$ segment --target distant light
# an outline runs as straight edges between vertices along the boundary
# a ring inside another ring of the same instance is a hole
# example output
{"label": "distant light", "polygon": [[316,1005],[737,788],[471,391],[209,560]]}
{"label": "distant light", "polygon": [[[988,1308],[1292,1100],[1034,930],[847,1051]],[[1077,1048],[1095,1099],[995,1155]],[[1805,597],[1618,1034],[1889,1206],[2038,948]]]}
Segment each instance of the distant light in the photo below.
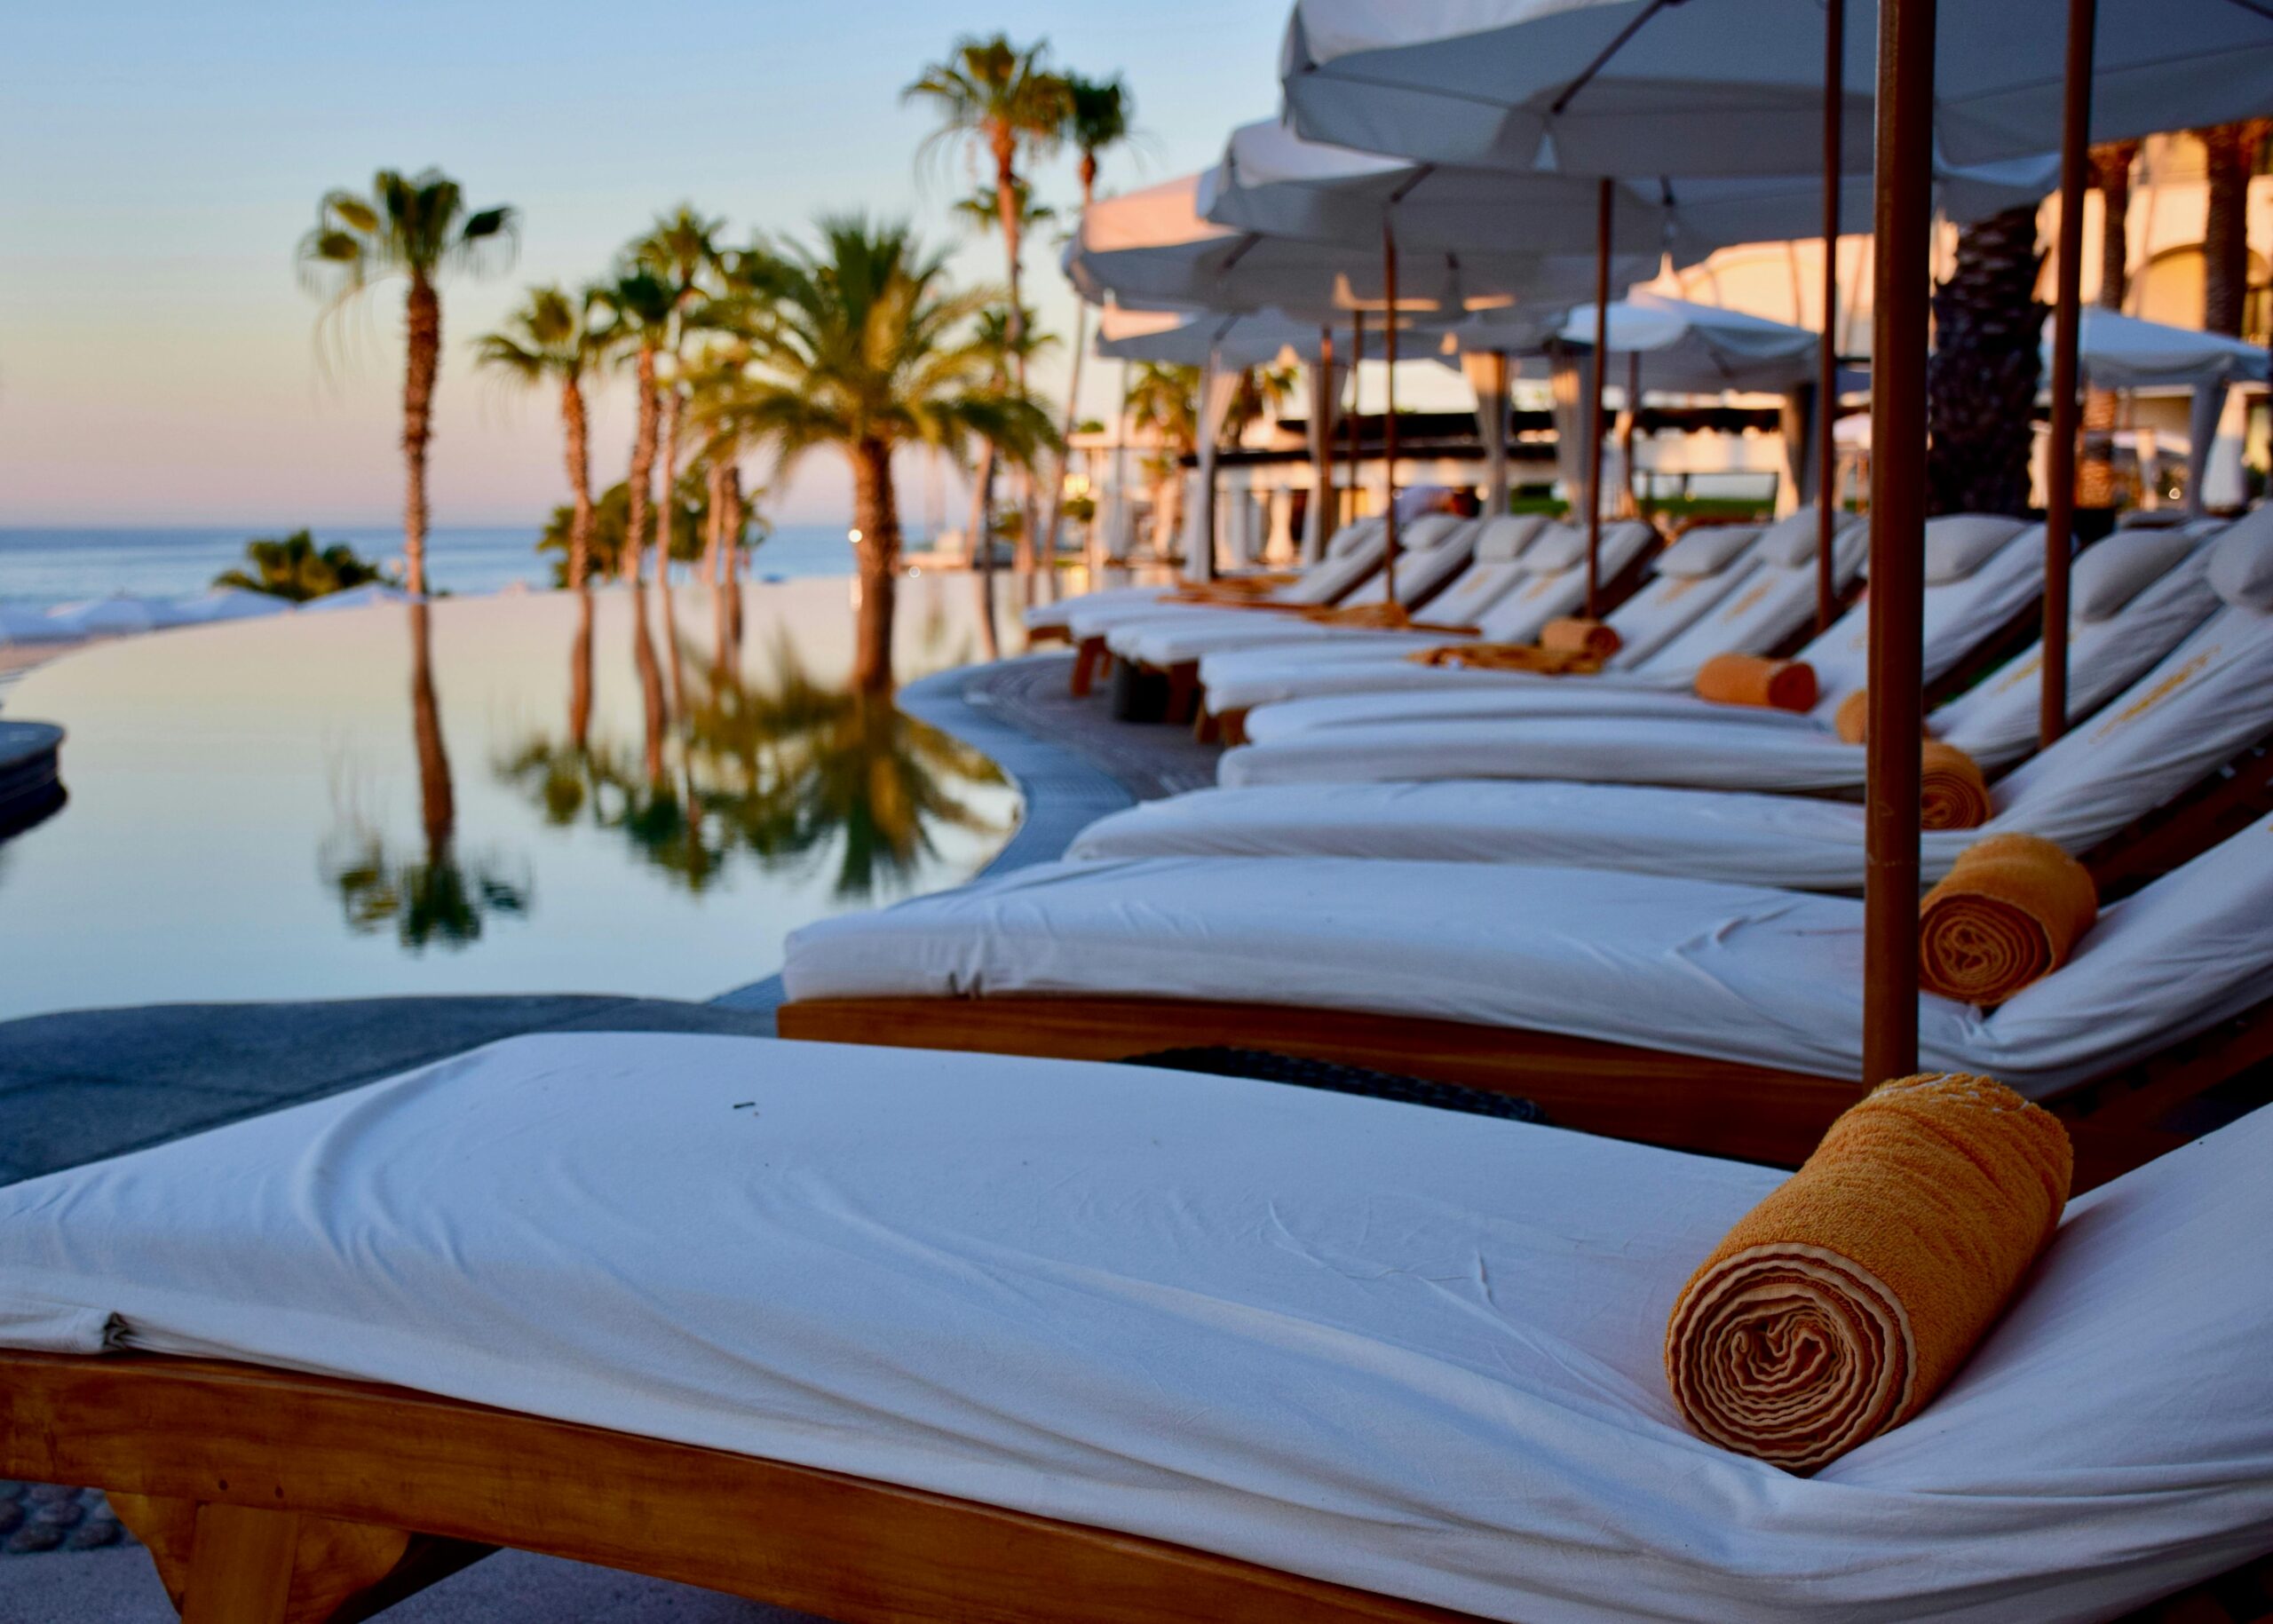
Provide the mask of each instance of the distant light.
{"label": "distant light", "polygon": [[848,530],[848,540],[856,545],[863,540],[863,531],[856,527]]}

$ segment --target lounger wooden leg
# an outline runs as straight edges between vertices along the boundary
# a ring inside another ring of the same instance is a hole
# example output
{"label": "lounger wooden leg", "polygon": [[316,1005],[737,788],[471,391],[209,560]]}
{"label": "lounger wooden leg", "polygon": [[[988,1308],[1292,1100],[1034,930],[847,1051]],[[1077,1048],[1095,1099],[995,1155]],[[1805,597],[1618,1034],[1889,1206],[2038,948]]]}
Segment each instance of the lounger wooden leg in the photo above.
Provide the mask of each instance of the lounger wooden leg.
{"label": "lounger wooden leg", "polygon": [[1247,712],[1245,708],[1236,708],[1217,713],[1217,721],[1221,741],[1227,746],[1233,747],[1244,745],[1248,741],[1244,729]]}
{"label": "lounger wooden leg", "polygon": [[182,1603],[182,1624],[283,1624],[288,1615],[300,1519],[297,1514],[207,1503],[197,1508],[191,1563]]}
{"label": "lounger wooden leg", "polygon": [[1221,740],[1223,733],[1220,719],[1203,705],[1197,706],[1192,732],[1195,740],[1201,744],[1216,743]]}
{"label": "lounger wooden leg", "polygon": [[1091,638],[1081,640],[1069,679],[1069,692],[1074,697],[1086,697],[1093,691],[1095,681],[1098,674],[1101,657],[1106,654],[1104,638]]}
{"label": "lounger wooden leg", "polygon": [[1168,667],[1167,673],[1168,686],[1164,719],[1173,725],[1184,725],[1191,722],[1197,709],[1200,690],[1198,661],[1184,661]]}
{"label": "lounger wooden leg", "polygon": [[[113,1510],[150,1551],[162,1583],[186,1620],[245,1620],[258,1624],[344,1624],[367,1619],[490,1553],[492,1547],[376,1525],[273,1510],[113,1492],[108,1496]],[[279,1560],[283,1580],[277,1611],[262,1611]]]}

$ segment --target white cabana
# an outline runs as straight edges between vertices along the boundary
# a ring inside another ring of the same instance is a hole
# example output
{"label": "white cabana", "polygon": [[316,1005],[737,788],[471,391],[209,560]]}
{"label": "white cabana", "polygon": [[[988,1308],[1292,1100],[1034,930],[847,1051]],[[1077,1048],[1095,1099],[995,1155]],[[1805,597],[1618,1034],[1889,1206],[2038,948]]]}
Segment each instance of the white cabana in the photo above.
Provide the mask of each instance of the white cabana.
{"label": "white cabana", "polygon": [[[1702,394],[1738,392],[1781,392],[1808,380],[1813,370],[1818,337],[1813,331],[1734,311],[1639,290],[1607,308],[1607,353],[1638,361],[1637,385],[1643,392]],[[1593,306],[1579,305],[1548,337],[1548,342],[1573,350],[1590,349],[1596,321]],[[1494,323],[1485,315],[1463,325],[1455,335],[1464,349],[1493,349]],[[1521,369],[1525,377],[1548,376],[1548,368],[1536,358],[1547,346],[1534,340],[1505,352],[1534,356]],[[1610,376],[1617,382],[1624,374],[1614,368]]]}
{"label": "white cabana", "polygon": [[67,636],[75,638],[129,635],[152,630],[159,625],[166,600],[124,595],[62,604],[49,611],[48,618]]}
{"label": "white cabana", "polygon": [[159,628],[207,624],[267,616],[289,611],[295,606],[289,600],[242,588],[218,588],[194,598],[165,601],[153,606]]}
{"label": "white cabana", "polygon": [[[2269,358],[2266,348],[2236,337],[2148,321],[2104,310],[2086,309],[2080,316],[2079,360],[2084,376],[2103,390],[2182,386],[2192,391],[2189,431],[2187,500],[2190,509],[2199,513],[2205,505],[2212,456],[2229,389],[2237,383],[2267,381]],[[2047,319],[2043,345],[2048,359],[2052,344],[2052,321]]]}
{"label": "white cabana", "polygon": [[320,613],[352,610],[378,605],[411,601],[410,595],[393,586],[371,584],[312,599],[300,606],[301,613]]}
{"label": "white cabana", "polygon": [[[1596,174],[1778,175],[1821,147],[1824,15],[1818,0],[1728,0],[1686,4],[1636,0],[1297,0],[1284,43],[1281,67],[1288,117],[1303,136],[1422,161]],[[2222,123],[2266,113],[2273,71],[2273,11],[2233,0],[2098,0],[2092,142]],[[2068,9],[2063,0],[1986,0],[1938,8],[1934,130],[1942,161],[1965,166],[2047,153],[2058,146],[2063,90],[2059,65]],[[1878,16],[1873,0],[1849,0],[1844,35],[1843,168],[1865,172],[1872,164]]]}
{"label": "white cabana", "polygon": [[0,604],[0,645],[20,645],[71,642],[78,639],[83,635],[44,613],[23,607]]}

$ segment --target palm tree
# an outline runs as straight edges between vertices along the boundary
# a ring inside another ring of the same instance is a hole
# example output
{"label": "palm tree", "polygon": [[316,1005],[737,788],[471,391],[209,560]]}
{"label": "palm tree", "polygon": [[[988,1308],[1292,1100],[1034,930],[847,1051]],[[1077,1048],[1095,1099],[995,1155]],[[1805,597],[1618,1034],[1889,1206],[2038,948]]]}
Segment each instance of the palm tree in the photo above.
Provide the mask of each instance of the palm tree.
{"label": "palm tree", "polygon": [[[1024,390],[1027,363],[1057,340],[1041,334],[1031,306],[1012,312],[1006,306],[987,312],[981,321],[981,337],[998,357],[998,373]],[[983,187],[954,205],[952,210],[982,234],[999,226],[1005,215],[1000,204],[1000,187]],[[1015,566],[1022,578],[1031,582],[1034,564],[1034,540],[1033,468],[1020,467],[1025,524],[1017,535]],[[1056,210],[1034,202],[1027,181],[1018,180],[1010,214],[1018,221],[1021,236],[1026,228],[1055,219]],[[998,460],[991,446],[982,452],[980,475],[973,492],[975,519],[992,518],[993,506],[992,479]],[[992,540],[992,526],[974,522],[973,540]],[[981,566],[991,578],[991,551]]]}
{"label": "palm tree", "polygon": [[2205,267],[2204,328],[2212,332],[2238,337],[2244,330],[2247,294],[2246,192],[2258,154],[2273,128],[2273,120],[2253,119],[2193,131],[2206,148],[2207,192],[2203,247]]}
{"label": "palm tree", "polygon": [[[703,282],[720,269],[721,254],[717,239],[725,221],[705,219],[684,203],[672,215],[658,218],[653,231],[630,246],[631,261],[660,277],[670,291],[671,303],[663,346],[670,374],[662,382],[660,429],[662,476],[666,487],[677,477],[680,425],[685,401],[684,384],[685,352],[688,331],[707,293]],[[669,508],[660,511],[658,543],[661,579],[668,584],[669,559],[675,556]]]}
{"label": "palm tree", "polygon": [[558,384],[572,509],[566,582],[570,590],[584,590],[590,561],[594,512],[591,491],[584,377],[600,360],[605,346],[591,321],[598,295],[593,289],[573,296],[556,284],[531,288],[523,304],[507,317],[504,326],[477,339],[477,364],[533,389],[550,381]]}
{"label": "palm tree", "polygon": [[2007,210],[1960,232],[1952,273],[1932,297],[1936,339],[1928,370],[1928,408],[1930,439],[1928,502],[1932,513],[1976,511],[2022,516],[2029,512],[2033,407],[2041,371],[2040,329],[2046,310],[2034,295],[2042,259],[2035,204]]}
{"label": "palm tree", "polygon": [[386,582],[383,572],[342,543],[319,550],[311,532],[304,528],[282,538],[249,540],[245,551],[252,571],[232,569],[215,576],[214,586],[254,591],[298,603],[368,584]]}
{"label": "palm tree", "polygon": [[1153,546],[1156,556],[1167,558],[1172,551],[1180,517],[1182,458],[1193,454],[1198,445],[1200,368],[1147,361],[1131,380],[1123,410],[1133,429],[1152,431],[1161,446],[1143,465],[1153,486]]}
{"label": "palm tree", "polygon": [[330,287],[327,320],[376,282],[398,273],[408,279],[402,444],[406,464],[405,540],[408,590],[421,596],[426,591],[424,550],[428,516],[425,475],[434,392],[441,348],[442,310],[437,280],[455,269],[486,272],[510,257],[517,237],[517,212],[508,206],[468,212],[458,183],[432,169],[408,177],[395,170],[379,170],[367,196],[342,189],[327,193],[320,203],[317,222],[297,247],[303,281],[313,292]]}
{"label": "palm tree", "polygon": [[628,531],[620,562],[623,579],[636,583],[640,578],[648,529],[658,425],[657,354],[669,341],[676,300],[669,285],[649,270],[634,267],[625,271],[598,292],[598,301],[606,316],[602,339],[614,351],[627,353],[634,373],[637,400],[635,439],[630,459]]}
{"label": "palm tree", "polygon": [[[1077,151],[1081,209],[1085,213],[1092,204],[1101,154],[1127,142],[1133,134],[1134,100],[1120,76],[1096,82],[1071,73],[1065,76],[1067,110],[1061,139]],[[1087,346],[1086,303],[1077,301],[1075,331],[1061,437],[1069,442],[1074,431],[1083,355]],[[1066,453],[1060,455],[1045,532],[1045,557],[1056,557],[1064,509]]]}
{"label": "palm tree", "polygon": [[835,446],[850,462],[855,492],[854,535],[861,586],[855,661],[855,685],[867,693],[889,689],[893,592],[901,542],[891,457],[902,445],[928,444],[960,456],[972,435],[982,435],[1012,455],[1026,455],[1053,437],[1047,417],[1022,391],[994,388],[991,357],[969,329],[994,297],[989,289],[952,292],[945,285],[945,257],[924,250],[904,223],[875,224],[855,213],[820,218],[817,248],[788,243],[751,268],[767,297],[770,320],[751,329],[749,362],[743,376],[705,413],[706,420],[768,445],[783,473],[817,447]]}
{"label": "palm tree", "polygon": [[[2091,182],[2102,194],[2101,273],[2095,303],[2100,309],[2119,313],[2127,292],[2128,251],[2127,219],[2131,171],[2141,145],[2134,140],[2104,145],[2090,150]],[[2082,448],[2078,473],[2077,503],[2079,508],[2110,509],[2117,504],[2112,439],[2117,419],[2117,399],[2114,391],[2093,386],[2086,389],[2082,415]]]}

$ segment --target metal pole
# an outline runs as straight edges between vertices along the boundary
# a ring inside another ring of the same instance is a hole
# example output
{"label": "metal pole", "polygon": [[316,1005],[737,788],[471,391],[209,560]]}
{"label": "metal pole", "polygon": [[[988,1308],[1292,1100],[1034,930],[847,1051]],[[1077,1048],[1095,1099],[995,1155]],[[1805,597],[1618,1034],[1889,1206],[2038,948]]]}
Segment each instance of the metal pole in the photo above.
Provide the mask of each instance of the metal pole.
{"label": "metal pole", "polygon": [[1826,0],[1826,41],[1823,125],[1823,222],[1822,328],[1819,345],[1817,399],[1817,481],[1814,496],[1817,511],[1817,633],[1827,630],[1836,615],[1836,588],[1833,553],[1835,518],[1831,481],[1835,453],[1833,436],[1837,384],[1836,328],[1838,296],[1837,276],[1843,161],[1843,123],[1844,0]]}
{"label": "metal pole", "polygon": [[1591,618],[1599,615],[1599,553],[1601,526],[1604,377],[1606,364],[1608,281],[1613,180],[1606,176],[1597,181],[1596,253],[1594,334],[1590,392],[1587,468],[1588,537],[1585,614]]}
{"label": "metal pole", "polygon": [[2062,137],[2061,210],[2058,227],[2050,439],[2048,444],[2039,730],[2042,744],[2048,747],[2066,731],[2069,601],[2079,424],[2079,362],[2082,198],[2088,177],[2087,146],[2097,0],[2069,0]]}
{"label": "metal pole", "polygon": [[1385,306],[1383,347],[1385,367],[1384,471],[1385,567],[1390,602],[1395,602],[1399,541],[1396,501],[1397,490],[1395,463],[1398,453],[1395,378],[1398,335],[1398,259],[1393,227],[1386,213],[1382,220]]}
{"label": "metal pole", "polygon": [[1919,835],[1921,718],[1923,538],[1927,462],[1926,367],[1928,312],[1936,0],[1880,0],[1877,92],[1871,482],[1872,587],[1870,590],[1863,1079],[1867,1087],[1916,1069],[1920,885]]}

